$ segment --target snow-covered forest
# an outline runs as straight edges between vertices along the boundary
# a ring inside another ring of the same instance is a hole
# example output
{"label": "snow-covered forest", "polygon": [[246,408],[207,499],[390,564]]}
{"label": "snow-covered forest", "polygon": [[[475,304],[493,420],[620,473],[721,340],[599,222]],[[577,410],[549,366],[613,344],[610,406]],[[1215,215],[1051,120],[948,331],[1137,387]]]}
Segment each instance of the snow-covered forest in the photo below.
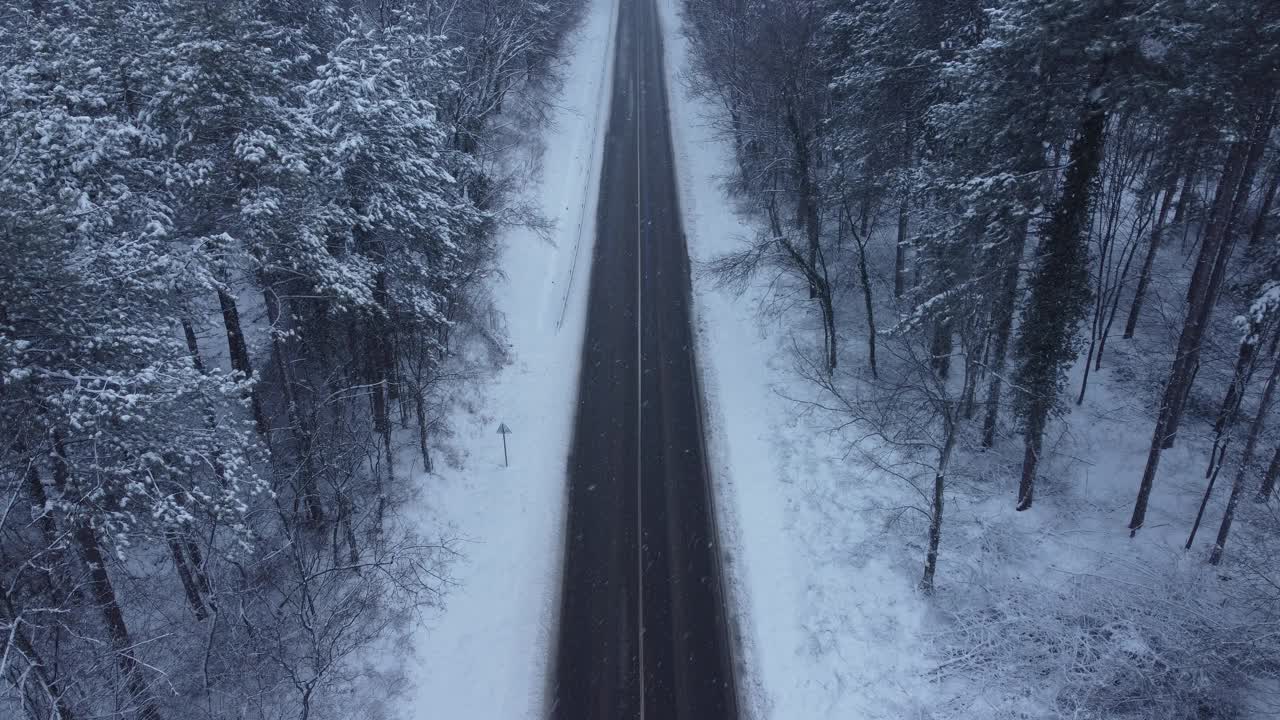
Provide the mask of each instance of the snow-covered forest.
{"label": "snow-covered forest", "polygon": [[467,359],[453,349],[459,333],[481,334],[497,227],[542,222],[511,199],[501,160],[515,118],[536,128],[564,37],[580,16],[580,0],[367,1],[363,0],[34,0],[0,4],[0,522],[0,716],[35,720],[99,718],[370,718],[401,686],[392,652],[376,657],[444,587],[453,548],[439,529],[405,521],[401,511],[413,493],[403,458],[430,471],[442,386],[468,382]]}
{"label": "snow-covered forest", "polygon": [[[649,362],[687,364],[697,381],[723,610],[742,720],[835,718],[1209,720],[1280,717],[1280,61],[1280,1],[1255,0],[655,0],[648,58],[629,69],[640,0],[14,0],[0,3],[0,718],[36,720],[527,718],[553,715],[567,483],[594,258],[626,241],[656,244],[652,222],[592,234],[601,199],[628,204],[603,178],[604,158],[636,155],[610,127],[640,106],[610,107],[614,78],[650,78],[624,97],[669,111],[670,146],[691,268],[692,347]],[[662,271],[637,263],[637,304]],[[667,171],[666,140],[645,160]]]}
{"label": "snow-covered forest", "polygon": [[[740,596],[797,614],[796,647],[778,645],[780,614],[757,620],[748,653],[762,662],[762,706],[837,708],[879,717],[1222,718],[1274,715],[1278,710],[1280,599],[1279,414],[1275,411],[1280,321],[1280,135],[1280,3],[1191,0],[678,0],[690,59],[681,79],[710,109],[702,115],[733,155],[722,180],[750,230],[702,264],[702,277],[732,292],[749,292],[784,336],[787,378],[772,383],[805,427],[824,431],[834,448],[829,467],[804,450],[814,442],[779,422],[772,428],[782,483],[800,488],[767,495],[734,476],[741,552]],[[768,567],[802,577],[793,606],[777,599],[778,575],[751,582],[752,564],[770,561],[758,519],[778,497],[793,498],[775,537],[792,537],[791,556]],[[917,595],[869,587],[909,565]],[[807,675],[768,660],[780,650],[815,656]],[[728,414],[742,385],[724,381],[719,402]],[[845,527],[860,527],[862,542],[842,542]]]}

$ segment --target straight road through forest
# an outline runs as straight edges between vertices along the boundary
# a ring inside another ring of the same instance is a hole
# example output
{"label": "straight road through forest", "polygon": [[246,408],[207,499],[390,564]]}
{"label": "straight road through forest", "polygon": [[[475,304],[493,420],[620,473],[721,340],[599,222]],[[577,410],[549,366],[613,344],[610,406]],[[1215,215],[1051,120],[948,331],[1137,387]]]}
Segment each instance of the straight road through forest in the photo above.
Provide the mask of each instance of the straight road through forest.
{"label": "straight road through forest", "polygon": [[558,720],[629,720],[633,718],[727,720],[738,717],[704,447],[701,408],[690,323],[689,265],[677,199],[659,20],[654,0],[620,0],[611,106],[606,135],[576,423],[569,467],[569,511],[552,717]]}

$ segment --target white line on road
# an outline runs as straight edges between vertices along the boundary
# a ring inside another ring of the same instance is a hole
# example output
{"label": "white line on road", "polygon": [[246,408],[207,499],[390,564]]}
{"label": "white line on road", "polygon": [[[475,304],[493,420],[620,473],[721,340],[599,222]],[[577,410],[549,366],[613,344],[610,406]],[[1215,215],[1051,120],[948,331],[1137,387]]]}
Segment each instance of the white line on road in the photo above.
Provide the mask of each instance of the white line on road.
{"label": "white line on road", "polygon": [[635,58],[632,69],[632,82],[635,113],[636,141],[636,206],[637,210],[636,265],[637,395],[637,455],[636,496],[638,579],[637,588],[638,606],[638,644],[637,671],[639,686],[639,719],[644,720],[645,714],[644,629],[644,554],[642,477],[643,455],[643,341],[642,320],[643,314],[642,297],[643,275],[643,230],[644,224],[642,196],[642,163],[643,102],[639,79],[640,45],[634,13],[632,19],[632,30],[634,34]]}

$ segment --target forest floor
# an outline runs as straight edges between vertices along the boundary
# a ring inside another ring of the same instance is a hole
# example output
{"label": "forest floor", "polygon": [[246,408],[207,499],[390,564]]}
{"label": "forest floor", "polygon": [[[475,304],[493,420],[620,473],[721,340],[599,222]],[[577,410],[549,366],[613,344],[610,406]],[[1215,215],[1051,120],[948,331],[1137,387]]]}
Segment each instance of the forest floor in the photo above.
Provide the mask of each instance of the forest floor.
{"label": "forest floor", "polygon": [[[695,322],[708,408],[708,440],[738,654],[740,691],[748,720],[809,720],[813,718],[984,718],[1041,716],[1057,700],[1055,680],[1018,677],[1019,667],[955,678],[937,674],[957,645],[955,618],[1015,602],[1014,597],[1065,595],[1072,580],[1087,578],[1102,597],[1125,595],[1131,587],[1160,588],[1174,577],[1210,585],[1216,580],[1203,561],[1216,529],[1234,466],[1225,467],[1193,551],[1181,550],[1201,496],[1210,441],[1203,417],[1188,417],[1178,445],[1165,453],[1145,527],[1132,541],[1126,527],[1147,453],[1165,361],[1176,340],[1167,329],[1178,322],[1187,269],[1180,254],[1166,248],[1138,340],[1120,340],[1118,322],[1101,371],[1093,374],[1084,404],[1050,427],[1035,508],[1023,513],[1013,511],[1023,444],[1013,428],[1005,426],[996,449],[982,453],[972,432],[952,467],[935,596],[918,592],[926,539],[925,501],[905,478],[883,469],[893,453],[814,405],[824,398],[797,370],[797,360],[821,335],[814,307],[799,282],[784,275],[758,277],[742,294],[721,287],[697,267],[738,248],[759,230],[749,208],[736,207],[723,188],[733,164],[732,145],[715,129],[724,110],[688,90],[689,50],[675,0],[661,0],[678,173],[689,246],[695,265]],[[865,332],[860,302],[845,298],[841,330],[844,368],[865,367]],[[1073,369],[1064,393],[1075,401],[1084,360]],[[1201,377],[1209,397],[1225,386],[1217,377]],[[880,257],[878,277],[889,277],[892,257]],[[1206,366],[1229,367],[1231,357],[1206,359]],[[879,322],[890,326],[896,319],[888,307]]]}
{"label": "forest floor", "polygon": [[[531,207],[553,223],[548,234],[523,226],[500,230],[498,267],[502,274],[493,283],[493,337],[504,337],[503,364],[494,376],[463,384],[466,394],[451,399],[442,426],[449,429],[434,472],[419,476],[421,524],[435,532],[453,533],[461,554],[452,568],[453,591],[414,633],[416,658],[408,672],[411,686],[403,715],[410,717],[517,719],[543,717],[554,642],[563,547],[566,466],[575,404],[593,235],[603,124],[606,118],[615,4],[609,0],[588,0],[585,19],[570,36],[548,127],[540,133],[541,143],[511,150],[516,176],[528,179],[514,204]],[[483,340],[464,344],[464,352],[492,353]],[[510,465],[505,466],[500,422],[512,430],[506,439]]]}

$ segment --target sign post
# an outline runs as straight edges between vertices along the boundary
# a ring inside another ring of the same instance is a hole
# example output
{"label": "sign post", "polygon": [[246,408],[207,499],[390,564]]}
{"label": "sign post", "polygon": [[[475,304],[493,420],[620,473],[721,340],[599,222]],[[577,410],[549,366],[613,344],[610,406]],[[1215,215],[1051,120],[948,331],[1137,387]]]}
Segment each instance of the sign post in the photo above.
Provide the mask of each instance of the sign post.
{"label": "sign post", "polygon": [[507,435],[511,434],[511,429],[502,421],[497,431],[502,437],[504,456],[504,467],[509,467],[507,444]]}

